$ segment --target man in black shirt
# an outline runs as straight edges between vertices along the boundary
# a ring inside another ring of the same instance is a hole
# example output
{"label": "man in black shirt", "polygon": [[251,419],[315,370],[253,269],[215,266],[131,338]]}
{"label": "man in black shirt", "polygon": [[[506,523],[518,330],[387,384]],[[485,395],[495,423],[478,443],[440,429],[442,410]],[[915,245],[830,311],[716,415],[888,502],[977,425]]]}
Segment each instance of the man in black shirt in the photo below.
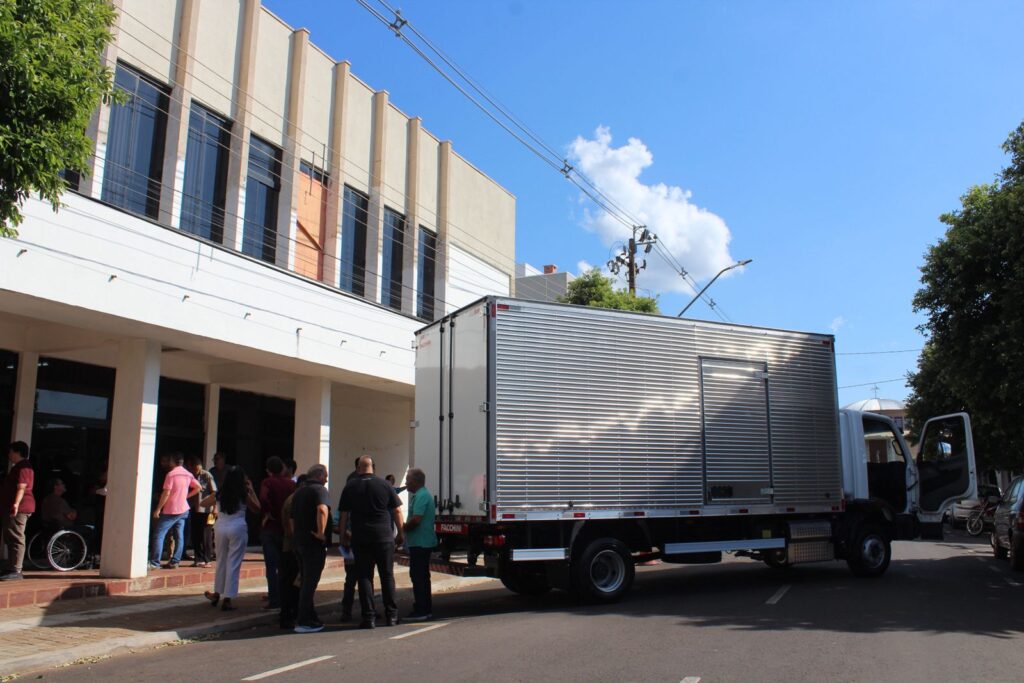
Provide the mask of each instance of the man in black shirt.
{"label": "man in black shirt", "polygon": [[295,632],[300,633],[313,633],[323,630],[324,626],[317,616],[314,606],[314,596],[325,565],[328,528],[330,513],[328,493],[325,487],[328,478],[326,466],[317,464],[309,469],[305,484],[293,494],[291,511],[294,547],[299,559],[301,576],[301,582]]}
{"label": "man in black shirt", "polygon": [[[380,576],[386,625],[391,626],[398,624],[398,614],[393,573],[393,561],[396,544],[401,545],[404,540],[401,502],[390,485],[374,475],[374,462],[369,456],[362,456],[358,462],[358,476],[347,483],[342,493],[339,506],[340,511],[339,530],[343,537],[342,545],[351,546],[354,553],[359,581],[359,593],[362,616],[361,628],[375,628],[375,608],[372,590],[373,571],[375,566]],[[347,528],[351,518],[351,529]],[[397,537],[393,532],[397,528]]]}

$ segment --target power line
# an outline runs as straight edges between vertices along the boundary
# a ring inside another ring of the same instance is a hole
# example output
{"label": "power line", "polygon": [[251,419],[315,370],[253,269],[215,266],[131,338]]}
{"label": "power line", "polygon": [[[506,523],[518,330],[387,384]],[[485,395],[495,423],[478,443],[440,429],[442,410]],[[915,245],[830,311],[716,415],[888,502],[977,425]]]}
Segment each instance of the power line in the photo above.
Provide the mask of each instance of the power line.
{"label": "power line", "polygon": [[[376,1],[395,17],[391,22],[366,0],[355,1],[389,29],[482,112],[540,159],[556,170],[576,186],[578,190],[611,218],[630,230],[635,236],[638,230],[647,229],[641,220],[622,207],[604,192],[592,181],[558,154],[516,116],[487,93],[479,84],[414,26],[396,9],[383,0]],[[406,28],[418,38],[469,87],[464,87],[406,35]],[[675,271],[697,291],[696,284],[676,259]],[[469,93],[467,89],[472,89],[498,112],[491,111],[476,97]],[[703,300],[722,318],[714,300],[706,296]],[[537,145],[532,144],[526,138],[533,140]]]}
{"label": "power line", "polygon": [[917,353],[923,350],[922,348],[913,348],[915,349],[891,350],[865,351],[855,352],[837,352],[836,355],[848,356],[871,355],[898,354],[907,353]]}
{"label": "power line", "polygon": [[877,384],[881,384],[897,382],[906,382],[908,378],[904,377],[900,377],[902,378],[897,378],[857,384],[841,386],[837,387],[840,389],[857,388],[857,387],[872,386]]}

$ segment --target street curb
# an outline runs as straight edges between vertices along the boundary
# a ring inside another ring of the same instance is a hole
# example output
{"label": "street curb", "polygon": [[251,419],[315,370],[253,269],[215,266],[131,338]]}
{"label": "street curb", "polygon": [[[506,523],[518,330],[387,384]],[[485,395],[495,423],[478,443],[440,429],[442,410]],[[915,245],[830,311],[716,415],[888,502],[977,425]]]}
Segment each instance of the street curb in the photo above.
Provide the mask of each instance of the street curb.
{"label": "street curb", "polygon": [[[254,627],[276,623],[278,617],[274,612],[261,611],[256,613],[243,615],[224,620],[173,630],[110,638],[61,650],[0,661],[0,677],[18,676],[42,670],[73,665],[80,660],[101,657],[105,658],[208,635],[239,631]],[[450,592],[466,587],[490,582],[494,579],[479,577],[471,578],[451,577],[432,581],[432,592],[436,594]],[[318,603],[318,607],[339,607],[341,600]],[[397,588],[399,595],[411,591],[411,587]]]}

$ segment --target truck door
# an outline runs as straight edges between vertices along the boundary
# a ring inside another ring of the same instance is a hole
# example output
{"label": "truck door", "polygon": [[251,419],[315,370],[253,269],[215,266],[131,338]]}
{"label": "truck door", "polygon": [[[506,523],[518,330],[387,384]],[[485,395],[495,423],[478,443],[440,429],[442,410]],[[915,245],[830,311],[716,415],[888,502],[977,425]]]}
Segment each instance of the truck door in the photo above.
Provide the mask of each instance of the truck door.
{"label": "truck door", "polygon": [[701,410],[705,467],[705,499],[710,503],[771,503],[773,498],[770,432],[766,364],[758,362],[701,358]]}
{"label": "truck door", "polygon": [[485,500],[487,485],[489,399],[488,362],[489,347],[488,327],[490,323],[489,308],[486,300],[453,316],[449,324],[449,436],[449,451],[441,461],[449,470],[441,476],[446,483],[444,501],[447,505],[447,513],[458,516],[486,516]]}
{"label": "truck door", "polygon": [[440,476],[448,471],[442,467],[442,456],[447,450],[447,403],[448,399],[447,370],[448,351],[447,344],[447,320],[421,331],[417,337],[415,383],[415,425],[413,466],[423,470],[426,476],[427,488],[440,502],[443,483]]}
{"label": "truck door", "polygon": [[921,521],[931,523],[940,522],[944,510],[958,498],[975,497],[977,488],[975,458],[970,419],[966,413],[957,413],[933,418],[927,421],[922,432],[916,462],[918,473],[918,516]]}

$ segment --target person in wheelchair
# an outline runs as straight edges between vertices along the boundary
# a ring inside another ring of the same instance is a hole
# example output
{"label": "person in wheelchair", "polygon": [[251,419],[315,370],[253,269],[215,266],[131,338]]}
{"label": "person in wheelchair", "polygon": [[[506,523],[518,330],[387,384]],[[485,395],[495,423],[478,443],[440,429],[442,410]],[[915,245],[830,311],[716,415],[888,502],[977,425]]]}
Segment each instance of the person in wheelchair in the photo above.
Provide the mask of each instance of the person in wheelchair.
{"label": "person in wheelchair", "polygon": [[63,498],[67,487],[62,479],[56,478],[51,481],[51,491],[43,501],[41,509],[41,529],[32,539],[30,551],[30,562],[41,568],[50,567],[62,571],[78,568],[84,564],[91,564],[92,545],[95,534],[91,526],[78,523],[78,512]]}
{"label": "person in wheelchair", "polygon": [[63,497],[67,489],[63,479],[56,478],[51,481],[51,491],[44,499],[42,504],[41,519],[43,523],[55,528],[70,529],[75,527],[78,514]]}

